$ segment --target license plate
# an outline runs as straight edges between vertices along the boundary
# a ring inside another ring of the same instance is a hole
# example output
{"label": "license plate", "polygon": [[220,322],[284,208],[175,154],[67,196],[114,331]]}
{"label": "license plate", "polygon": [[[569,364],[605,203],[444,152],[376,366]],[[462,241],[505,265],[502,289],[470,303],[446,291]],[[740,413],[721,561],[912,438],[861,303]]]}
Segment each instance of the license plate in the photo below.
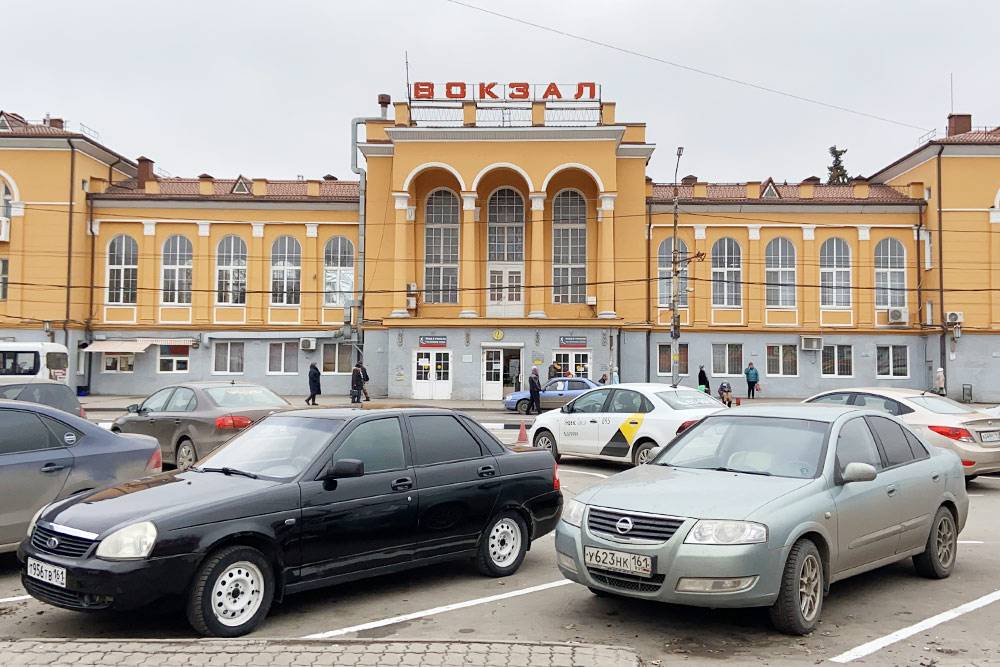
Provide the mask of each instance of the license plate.
{"label": "license plate", "polygon": [[585,547],[585,561],[587,565],[594,568],[648,577],[652,577],[653,558],[649,556],[591,547]]}
{"label": "license plate", "polygon": [[56,566],[41,562],[29,557],[27,564],[27,576],[64,588],[66,587],[66,568]]}
{"label": "license plate", "polygon": [[981,437],[983,442],[1000,442],[1000,431],[990,431],[986,432],[981,432]]}

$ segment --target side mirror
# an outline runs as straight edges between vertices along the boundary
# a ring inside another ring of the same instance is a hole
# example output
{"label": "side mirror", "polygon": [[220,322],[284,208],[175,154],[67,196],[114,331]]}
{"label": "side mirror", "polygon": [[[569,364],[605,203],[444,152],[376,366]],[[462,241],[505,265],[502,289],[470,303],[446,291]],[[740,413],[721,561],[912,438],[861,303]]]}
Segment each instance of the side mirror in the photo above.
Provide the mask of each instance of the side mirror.
{"label": "side mirror", "polygon": [[572,412],[572,408],[571,404],[566,403],[568,404],[564,404],[560,409],[560,412],[563,413],[567,414]]}
{"label": "side mirror", "polygon": [[364,475],[364,465],[363,461],[356,459],[342,459],[335,462],[327,468],[324,478],[329,479],[338,479],[360,477]]}
{"label": "side mirror", "polygon": [[137,404],[129,404],[126,409],[128,413],[134,414],[138,413],[139,409],[139,405]]}
{"label": "side mirror", "polygon": [[877,476],[877,471],[872,465],[858,462],[852,462],[847,464],[841,477],[844,484],[856,482],[865,482],[875,480]]}

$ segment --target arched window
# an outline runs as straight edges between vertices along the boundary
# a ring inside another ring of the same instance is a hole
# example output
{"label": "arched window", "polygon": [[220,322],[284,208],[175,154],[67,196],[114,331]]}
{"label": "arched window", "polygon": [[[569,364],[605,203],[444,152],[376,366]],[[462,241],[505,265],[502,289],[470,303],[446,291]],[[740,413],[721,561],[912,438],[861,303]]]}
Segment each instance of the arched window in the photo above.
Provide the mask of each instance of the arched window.
{"label": "arched window", "polygon": [[216,261],[217,270],[216,295],[216,303],[222,305],[242,305],[246,303],[247,269],[247,247],[245,243],[240,237],[233,235],[227,235],[218,243]]}
{"label": "arched window", "polygon": [[712,305],[719,307],[742,307],[742,298],[741,253],[739,244],[733,239],[728,237],[723,237],[714,243],[712,249]]}
{"label": "arched window", "polygon": [[826,240],[821,246],[820,253],[821,307],[828,308],[849,308],[852,302],[851,297],[851,265],[850,248],[846,241],[837,237]]}
{"label": "arched window", "polygon": [[296,305],[300,304],[301,276],[301,246],[295,238],[290,236],[281,236],[273,242],[271,252],[271,305]]}
{"label": "arched window", "polygon": [[492,194],[488,202],[487,212],[488,216],[488,302],[496,304],[523,304],[522,287],[524,248],[524,203],[520,194],[512,188],[501,188]]}
{"label": "arched window", "polygon": [[354,288],[354,246],[350,240],[341,236],[333,236],[326,242],[324,254],[324,282],[325,306],[343,307],[352,295]]}
{"label": "arched window", "polygon": [[[659,244],[658,253],[658,273],[659,295],[658,302],[660,307],[667,308],[671,306],[672,288],[672,263],[673,237],[668,237]],[[678,289],[678,307],[686,307],[688,303],[688,271],[687,260],[688,250],[686,244],[682,239],[678,239],[678,250],[680,265],[678,273],[680,282]]]}
{"label": "arched window", "polygon": [[187,305],[192,303],[192,296],[193,246],[189,239],[181,235],[173,235],[167,239],[163,246],[161,284],[162,292],[162,303],[166,305]]}
{"label": "arched window", "polygon": [[882,308],[905,307],[907,302],[906,293],[905,248],[899,240],[892,238],[885,238],[876,245],[874,253],[875,266],[876,308]]}
{"label": "arched window", "polygon": [[783,308],[796,306],[796,255],[794,246],[789,240],[783,237],[779,237],[769,241],[765,249],[765,288],[766,307],[774,307]]}
{"label": "arched window", "polygon": [[132,305],[137,302],[138,244],[131,236],[121,234],[113,238],[108,248],[107,287],[107,303],[114,304]]}
{"label": "arched window", "polygon": [[441,189],[431,193],[426,202],[425,213],[424,260],[425,271],[424,278],[424,302],[458,304],[458,278],[460,211],[458,198],[452,191]]}
{"label": "arched window", "polygon": [[587,221],[587,203],[579,192],[572,190],[561,191],[554,199],[552,211],[553,219],[552,235],[553,251],[553,303],[586,303]]}
{"label": "arched window", "polygon": [[5,218],[9,219],[11,217],[13,194],[12,190],[6,182],[0,177],[0,218]]}

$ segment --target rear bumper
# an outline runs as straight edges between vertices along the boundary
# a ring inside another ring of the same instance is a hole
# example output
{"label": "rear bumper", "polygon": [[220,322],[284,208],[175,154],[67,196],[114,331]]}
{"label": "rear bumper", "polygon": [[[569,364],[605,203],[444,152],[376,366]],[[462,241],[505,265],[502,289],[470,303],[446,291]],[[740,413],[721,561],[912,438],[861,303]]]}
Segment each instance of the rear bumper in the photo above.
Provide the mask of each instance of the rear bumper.
{"label": "rear bumper", "polygon": [[546,534],[553,531],[560,520],[563,501],[562,492],[555,490],[529,500],[524,506],[531,517],[532,541]]}

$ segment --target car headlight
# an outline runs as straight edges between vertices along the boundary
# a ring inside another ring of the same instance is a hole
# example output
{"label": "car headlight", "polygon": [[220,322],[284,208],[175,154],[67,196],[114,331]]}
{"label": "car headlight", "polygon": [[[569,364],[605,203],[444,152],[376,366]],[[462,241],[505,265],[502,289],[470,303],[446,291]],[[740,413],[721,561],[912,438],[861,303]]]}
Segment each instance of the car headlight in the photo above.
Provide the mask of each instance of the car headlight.
{"label": "car headlight", "polygon": [[684,541],[688,544],[723,545],[737,545],[763,543],[767,541],[767,527],[759,523],[743,521],[721,520],[699,520],[690,531]]}
{"label": "car headlight", "polygon": [[27,537],[31,537],[36,524],[39,518],[44,511],[49,505],[43,505],[34,515],[30,521],[27,528]]}
{"label": "car headlight", "polygon": [[568,524],[578,527],[581,525],[586,508],[585,504],[573,499],[569,499],[564,505],[561,517]]}
{"label": "car headlight", "polygon": [[127,526],[116,531],[101,541],[96,552],[97,557],[109,559],[135,559],[144,558],[149,555],[155,542],[157,535],[156,529],[152,522],[146,521]]}

